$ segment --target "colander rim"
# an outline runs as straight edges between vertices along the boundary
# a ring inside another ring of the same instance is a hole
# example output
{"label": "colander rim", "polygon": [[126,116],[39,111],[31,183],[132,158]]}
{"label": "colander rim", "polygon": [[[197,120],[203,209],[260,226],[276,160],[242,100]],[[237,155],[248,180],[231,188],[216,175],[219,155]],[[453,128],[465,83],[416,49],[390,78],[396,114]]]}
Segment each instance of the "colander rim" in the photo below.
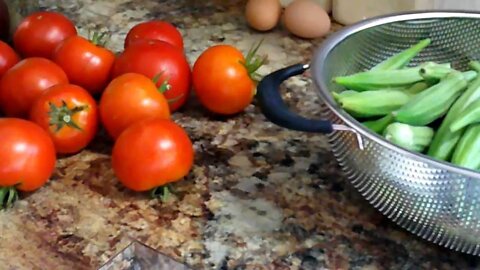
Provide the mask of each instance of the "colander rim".
{"label": "colander rim", "polygon": [[417,10],[419,11],[399,12],[370,18],[345,27],[335,32],[328,37],[316,48],[310,65],[312,80],[316,91],[328,108],[350,127],[363,136],[391,150],[401,154],[413,160],[431,165],[437,169],[441,169],[470,178],[480,180],[480,172],[455,165],[449,162],[438,160],[427,155],[411,151],[396,145],[386,140],[381,136],[371,131],[337,105],[332,96],[326,82],[332,78],[326,78],[325,66],[323,65],[332,50],[344,41],[350,36],[361,31],[374,27],[391,23],[404,21],[424,19],[436,19],[455,18],[480,19],[480,12],[457,10],[444,10],[440,11],[428,10]]}

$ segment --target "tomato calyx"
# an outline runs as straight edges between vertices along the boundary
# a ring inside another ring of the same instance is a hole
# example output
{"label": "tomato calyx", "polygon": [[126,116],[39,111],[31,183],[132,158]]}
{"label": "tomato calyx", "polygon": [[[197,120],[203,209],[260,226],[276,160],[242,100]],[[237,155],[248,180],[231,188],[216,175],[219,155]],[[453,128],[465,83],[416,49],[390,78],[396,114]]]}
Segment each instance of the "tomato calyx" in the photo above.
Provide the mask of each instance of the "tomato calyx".
{"label": "tomato calyx", "polygon": [[0,210],[6,209],[12,207],[14,203],[18,200],[18,192],[15,186],[10,186],[12,187],[1,187],[0,190]]}
{"label": "tomato calyx", "polygon": [[[163,80],[161,85],[157,88],[159,92],[163,94],[164,93],[171,89],[171,86],[169,82],[169,78],[167,76],[167,78]],[[161,72],[154,76],[152,80],[153,81],[155,85],[157,85],[159,81],[161,76],[164,74],[164,71],[161,71]]]}
{"label": "tomato calyx", "polygon": [[168,187],[169,186],[158,186],[160,187],[153,188],[150,192],[150,197],[153,199],[159,198],[162,202],[167,202],[171,195],[171,193]]}
{"label": "tomato calyx", "polygon": [[259,57],[257,53],[260,47],[263,42],[263,38],[257,45],[252,46],[248,52],[246,57],[245,58],[245,62],[241,61],[240,62],[247,70],[248,73],[251,79],[257,84],[261,79],[261,75],[258,74],[257,71],[261,66],[265,64],[267,60],[267,56]]}
{"label": "tomato calyx", "polygon": [[106,47],[107,44],[110,40],[110,36],[111,36],[107,31],[100,33],[96,31],[92,32],[94,33],[92,35],[89,29],[88,34],[88,38],[95,46]]}
{"label": "tomato calyx", "polygon": [[[161,85],[157,88],[159,92],[163,94],[171,89],[171,86],[169,82],[169,77],[167,77],[167,78],[163,80]],[[152,80],[153,81],[155,85],[157,85],[159,81],[161,76],[164,74],[164,71],[161,71],[161,72],[154,76]],[[168,103],[171,104],[177,101],[183,97],[184,96],[183,94],[179,96],[174,98],[168,99],[167,100]]]}
{"label": "tomato calyx", "polygon": [[64,100],[62,100],[62,105],[57,107],[56,105],[51,102],[49,102],[50,109],[48,113],[50,121],[49,124],[51,126],[56,126],[55,131],[56,132],[60,131],[64,126],[67,126],[75,129],[82,130],[73,120],[73,116],[77,113],[84,110],[89,106],[76,106],[70,109]]}

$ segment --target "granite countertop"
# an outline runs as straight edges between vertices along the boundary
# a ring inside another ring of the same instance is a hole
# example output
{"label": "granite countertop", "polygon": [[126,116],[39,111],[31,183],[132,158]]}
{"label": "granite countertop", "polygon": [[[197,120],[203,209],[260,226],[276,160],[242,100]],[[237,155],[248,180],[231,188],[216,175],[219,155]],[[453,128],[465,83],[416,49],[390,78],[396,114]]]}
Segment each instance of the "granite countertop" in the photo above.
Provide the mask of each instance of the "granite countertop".
{"label": "granite countertop", "polygon": [[[204,111],[193,97],[183,110],[172,117],[189,132],[196,150],[196,162],[191,174],[184,180],[171,186],[175,194],[166,202],[151,200],[143,194],[136,194],[125,189],[114,179],[109,157],[111,143],[100,135],[88,149],[77,155],[61,159],[53,177],[47,186],[18,202],[14,208],[0,213],[0,269],[97,269],[135,240],[195,269],[471,269],[480,267],[479,259],[434,246],[404,231],[374,210],[352,187],[341,174],[324,136],[286,130],[267,122],[254,102],[243,114],[226,119],[215,118]],[[270,62],[260,70],[264,74],[294,63],[307,63],[315,48],[322,40],[303,40],[292,37],[280,27],[268,33],[257,33],[246,26],[242,12],[244,1],[130,0],[41,0],[41,7],[63,12],[76,22],[82,34],[89,27],[105,27],[114,33],[109,48],[121,51],[126,31],[136,23],[152,18],[169,20],[178,26],[184,35],[186,52],[191,64],[207,46],[223,42],[232,44],[245,51],[256,41],[265,38],[261,53],[269,54]],[[314,117],[319,115],[318,97],[309,88],[310,78],[307,74],[288,80],[284,85],[284,95],[290,107],[306,116]],[[332,32],[342,26],[334,24]]]}

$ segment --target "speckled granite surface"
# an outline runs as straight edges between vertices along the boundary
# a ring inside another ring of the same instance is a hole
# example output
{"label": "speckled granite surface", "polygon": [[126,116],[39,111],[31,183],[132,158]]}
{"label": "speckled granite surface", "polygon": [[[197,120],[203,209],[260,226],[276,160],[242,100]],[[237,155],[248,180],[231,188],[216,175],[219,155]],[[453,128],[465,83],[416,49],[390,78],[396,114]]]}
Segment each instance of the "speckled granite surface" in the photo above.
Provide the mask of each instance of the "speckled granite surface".
{"label": "speckled granite surface", "polygon": [[[19,202],[14,209],[0,213],[0,269],[97,269],[136,239],[195,269],[480,269],[479,259],[449,251],[422,241],[394,225],[368,205],[341,174],[323,136],[300,133],[283,129],[268,123],[253,103],[244,114],[228,119],[214,118],[203,110],[193,97],[183,111],[174,114],[175,120],[186,128],[195,144],[196,164],[188,178],[173,185],[174,195],[166,204],[126,190],[115,181],[109,162],[110,142],[100,137],[86,150],[78,155],[62,159],[54,176],[47,186]],[[76,22],[82,32],[88,27],[107,27],[114,33],[110,48],[121,51],[124,36],[130,27],[141,21],[152,18],[166,19],[176,24],[184,34],[186,52],[191,63],[208,46],[222,42],[233,44],[245,51],[260,38],[265,39],[261,52],[269,54],[270,62],[260,71],[264,74],[293,63],[306,62],[321,40],[306,41],[293,38],[280,28],[263,35],[248,29],[242,15],[243,1],[225,1],[85,0],[42,0],[42,7],[63,12]],[[310,82],[307,75],[290,79],[284,86],[291,91],[284,95],[289,104],[304,115],[314,117],[320,112],[316,96],[308,87]]]}

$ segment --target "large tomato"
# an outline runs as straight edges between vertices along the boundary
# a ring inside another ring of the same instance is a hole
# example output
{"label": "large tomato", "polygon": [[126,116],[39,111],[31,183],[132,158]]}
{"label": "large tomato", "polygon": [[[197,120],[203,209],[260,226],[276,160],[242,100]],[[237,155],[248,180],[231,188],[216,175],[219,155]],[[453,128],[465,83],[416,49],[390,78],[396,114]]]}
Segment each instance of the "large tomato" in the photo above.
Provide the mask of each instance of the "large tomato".
{"label": "large tomato", "polygon": [[103,93],[100,100],[99,107],[101,121],[105,129],[110,136],[115,139],[129,126],[145,118],[155,117],[165,119],[170,119],[170,113],[167,101],[163,95],[156,87],[152,80],[143,75],[134,73],[128,73],[120,76],[111,81]]}
{"label": "large tomato", "polygon": [[183,38],[181,34],[177,28],[169,22],[158,20],[153,20],[140,23],[131,28],[127,34],[124,44],[124,48],[126,48],[133,43],[139,40],[158,40],[166,42],[175,46],[183,50],[184,49]]}
{"label": "large tomato", "polygon": [[154,188],[163,186],[171,182],[178,181],[188,174],[193,164],[194,154],[192,143],[184,129],[179,126],[172,121],[163,119],[151,118],[138,122],[131,126],[122,133],[114,145],[112,153],[112,167],[116,176],[121,183],[128,188],[135,191],[146,191]]}
{"label": "large tomato", "polygon": [[52,61],[45,58],[37,58],[35,57],[22,60],[5,73],[0,82],[0,107],[7,116],[18,117],[23,118],[28,116],[33,102],[48,88],[57,84],[68,83],[68,79],[64,71]]}
{"label": "large tomato", "polygon": [[13,40],[15,49],[24,57],[40,57],[51,58],[56,47],[65,39],[71,36],[77,35],[77,31],[74,24],[67,17],[60,13],[51,11],[38,11],[32,13],[23,19],[17,27],[14,33]]}
{"label": "large tomato", "polygon": [[32,107],[30,114],[30,119],[48,132],[54,143],[57,153],[64,154],[72,154],[78,152],[86,147],[94,138],[98,129],[98,111],[96,102],[86,90],[79,86],[71,84],[60,84],[47,89],[35,102]]}
{"label": "large tomato", "polygon": [[185,56],[181,50],[174,46],[165,42],[156,40],[139,40],[130,46],[121,54],[116,59],[113,70],[113,76],[116,77],[123,74],[132,72],[142,74],[152,79],[156,77],[158,78],[157,86],[162,88],[167,91],[163,93],[169,101],[170,111],[174,112],[184,105],[189,95],[191,84],[191,72],[190,67]]}
{"label": "large tomato", "polygon": [[98,40],[98,36],[94,34],[94,38],[90,41],[80,36],[73,36],[63,41],[56,50],[53,56],[53,60],[65,71],[71,83],[83,87],[93,95],[101,93],[108,82],[110,78],[111,69],[115,59],[114,53],[104,47],[100,44],[102,41]]}
{"label": "large tomato", "polygon": [[0,41],[0,79],[3,75],[3,74],[20,61],[20,59],[16,52],[6,43],[2,41]]}
{"label": "large tomato", "polygon": [[203,106],[210,111],[219,114],[226,115],[230,115],[238,113],[244,110],[252,101],[255,94],[256,84],[252,78],[254,73],[263,62],[250,56],[246,59],[240,51],[234,47],[229,45],[215,45],[205,50],[197,59],[192,70],[192,79],[194,92]]}
{"label": "large tomato", "polygon": [[0,118],[0,187],[4,188],[15,186],[16,189],[23,191],[33,191],[39,188],[45,184],[51,176],[55,167],[56,157],[54,145],[47,133],[37,125],[32,122],[26,120],[15,118]]}

